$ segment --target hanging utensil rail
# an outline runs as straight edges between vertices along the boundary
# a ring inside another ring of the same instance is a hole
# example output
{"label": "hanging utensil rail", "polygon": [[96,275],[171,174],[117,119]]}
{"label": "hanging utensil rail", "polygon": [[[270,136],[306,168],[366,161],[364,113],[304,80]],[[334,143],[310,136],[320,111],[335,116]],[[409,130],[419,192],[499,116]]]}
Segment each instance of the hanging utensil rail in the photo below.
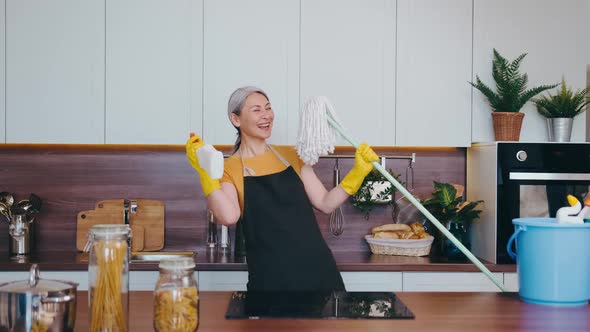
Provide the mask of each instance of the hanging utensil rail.
{"label": "hanging utensil rail", "polygon": [[[393,159],[402,159],[411,160],[412,163],[415,163],[416,159],[416,153],[412,153],[411,155],[402,156],[398,155],[379,155],[380,158]],[[334,154],[332,155],[320,156],[320,158],[344,158],[342,159],[351,158],[355,158],[354,154],[348,155],[338,155]]]}
{"label": "hanging utensil rail", "polygon": [[[411,155],[402,156],[398,155],[389,155],[379,156],[380,158],[393,159],[400,159],[411,160],[411,163],[415,163],[416,159],[416,153],[412,153]],[[355,157],[354,154],[346,155],[341,155],[331,154],[333,155],[320,156],[320,158],[327,158],[331,159],[336,158],[346,159],[350,159]],[[225,154],[223,158],[227,158],[231,156],[232,155]]]}

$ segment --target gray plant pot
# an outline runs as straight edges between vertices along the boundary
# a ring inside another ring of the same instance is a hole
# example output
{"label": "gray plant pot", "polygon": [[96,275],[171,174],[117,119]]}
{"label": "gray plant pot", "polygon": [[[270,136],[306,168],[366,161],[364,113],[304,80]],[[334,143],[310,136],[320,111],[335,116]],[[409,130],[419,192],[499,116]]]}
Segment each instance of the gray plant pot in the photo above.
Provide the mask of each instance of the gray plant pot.
{"label": "gray plant pot", "polygon": [[549,140],[551,142],[570,142],[571,138],[572,126],[573,122],[573,118],[547,118],[547,124]]}

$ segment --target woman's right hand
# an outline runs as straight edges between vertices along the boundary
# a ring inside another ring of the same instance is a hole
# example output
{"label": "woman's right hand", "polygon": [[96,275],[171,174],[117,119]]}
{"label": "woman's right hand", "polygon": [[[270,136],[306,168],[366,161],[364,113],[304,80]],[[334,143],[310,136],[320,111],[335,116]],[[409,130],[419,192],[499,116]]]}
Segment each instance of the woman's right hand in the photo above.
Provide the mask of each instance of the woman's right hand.
{"label": "woman's right hand", "polygon": [[201,136],[191,134],[185,145],[187,159],[188,159],[191,165],[199,174],[200,179],[203,191],[207,197],[211,192],[221,188],[219,179],[212,179],[205,169],[201,166],[197,155],[197,151],[205,146],[204,141],[199,137]]}

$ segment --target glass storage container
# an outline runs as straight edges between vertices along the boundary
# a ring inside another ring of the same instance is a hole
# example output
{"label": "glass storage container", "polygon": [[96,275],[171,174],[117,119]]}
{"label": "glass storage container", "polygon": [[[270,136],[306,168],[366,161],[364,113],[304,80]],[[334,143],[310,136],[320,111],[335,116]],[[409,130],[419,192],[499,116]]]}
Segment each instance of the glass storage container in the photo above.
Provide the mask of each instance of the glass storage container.
{"label": "glass storage container", "polygon": [[159,265],[160,273],[155,289],[154,296],[154,327],[155,331],[193,332],[197,330],[199,319],[199,309],[198,287],[194,275],[195,264],[193,258],[189,257],[176,257],[161,260]]}
{"label": "glass storage container", "polygon": [[95,225],[91,228],[89,242],[90,247],[89,264],[89,287],[90,331],[111,332],[128,331],[128,309],[129,299],[128,295],[129,285],[129,226],[121,224],[108,225]]}

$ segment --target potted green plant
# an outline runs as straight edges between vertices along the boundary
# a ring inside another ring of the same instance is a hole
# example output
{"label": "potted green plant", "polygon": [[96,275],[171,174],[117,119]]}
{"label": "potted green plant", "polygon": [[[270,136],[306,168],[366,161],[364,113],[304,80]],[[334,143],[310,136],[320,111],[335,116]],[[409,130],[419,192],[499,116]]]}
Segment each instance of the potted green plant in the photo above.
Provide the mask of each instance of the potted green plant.
{"label": "potted green plant", "polygon": [[470,84],[484,94],[488,101],[492,109],[492,114],[495,137],[496,141],[517,141],[519,140],[524,114],[520,112],[521,108],[532,98],[536,95],[546,90],[556,87],[558,85],[543,85],[531,88],[527,88],[528,82],[528,74],[520,74],[520,64],[527,54],[523,53],[514,60],[510,61],[500,55],[498,51],[493,49],[492,75],[496,86],[496,91],[489,87],[480,80],[479,76],[476,76],[476,83],[470,82]]}
{"label": "potted green plant", "polygon": [[[482,200],[474,201],[464,201],[462,196],[464,187],[460,185],[434,181],[434,191],[431,198],[422,201],[423,206],[442,223],[446,226],[449,231],[468,249],[470,249],[469,233],[469,227],[472,222],[479,217],[481,210],[476,209],[479,204],[484,202]],[[464,256],[449,239],[444,238],[441,242],[443,255],[449,258],[460,258]],[[438,238],[442,237],[441,233]]]}
{"label": "potted green plant", "polygon": [[590,90],[590,86],[576,91],[566,85],[565,78],[562,78],[561,86],[556,94],[549,93],[541,96],[534,101],[537,108],[538,113],[546,118],[548,127],[549,141],[556,142],[569,142],[571,137],[573,118],[586,111],[586,107],[590,102],[590,98],[588,94]]}
{"label": "potted green plant", "polygon": [[[392,212],[392,220],[396,220],[399,210],[395,202],[395,193],[397,190],[378,170],[373,169],[364,179],[358,191],[352,197],[352,204],[364,214],[365,219],[369,219],[370,214],[373,208],[378,205],[391,205],[393,209]],[[386,170],[399,182],[400,174],[396,174],[390,169]]]}

